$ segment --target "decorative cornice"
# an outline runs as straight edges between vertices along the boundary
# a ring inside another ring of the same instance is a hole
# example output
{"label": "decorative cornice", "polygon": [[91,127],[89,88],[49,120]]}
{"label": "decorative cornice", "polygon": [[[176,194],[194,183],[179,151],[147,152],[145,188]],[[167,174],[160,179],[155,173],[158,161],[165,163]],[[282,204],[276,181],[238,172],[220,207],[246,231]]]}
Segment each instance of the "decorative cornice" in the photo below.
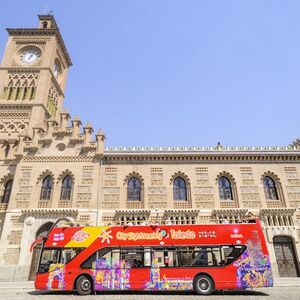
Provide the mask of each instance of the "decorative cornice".
{"label": "decorative cornice", "polygon": [[10,36],[56,36],[58,43],[62,50],[62,52],[66,60],[68,67],[72,66],[72,62],[69,55],[61,35],[59,29],[57,28],[50,29],[32,28],[7,28],[7,32],[8,32]]}
{"label": "decorative cornice", "polygon": [[271,214],[276,215],[289,215],[293,216],[296,211],[296,209],[292,208],[266,208],[264,209],[260,209],[259,214],[261,216],[267,216]]}
{"label": "decorative cornice", "polygon": [[132,214],[136,215],[143,214],[150,215],[151,211],[150,210],[142,209],[127,209],[125,210],[116,210],[115,215],[116,216],[124,216],[124,215],[128,216],[132,216]]}
{"label": "decorative cornice", "polygon": [[267,161],[269,163],[300,163],[300,151],[295,151],[291,152],[270,152],[266,153],[262,152],[230,152],[226,153],[208,152],[189,153],[185,152],[181,153],[172,152],[158,153],[160,152],[138,153],[140,152],[132,153],[111,153],[105,152],[103,157],[104,163],[111,164],[162,164],[160,163],[169,164],[184,164],[205,163],[212,164],[216,163],[233,164],[242,162],[245,163],[263,163]]}
{"label": "decorative cornice", "polygon": [[21,210],[21,213],[23,217],[32,216],[38,216],[36,217],[43,216],[49,218],[51,218],[53,215],[57,217],[58,216],[77,216],[78,212],[78,209],[71,208],[69,209],[58,209],[60,208],[54,209],[34,208],[32,209]]}
{"label": "decorative cornice", "polygon": [[212,210],[211,214],[214,215],[229,215],[234,214],[245,215],[248,211],[248,209],[238,208],[230,208],[226,209],[226,208],[224,209],[216,209]]}
{"label": "decorative cornice", "polygon": [[196,209],[171,209],[169,210],[164,210],[164,214],[163,215],[164,217],[173,216],[179,216],[183,214],[189,214],[191,216],[198,216],[198,215],[200,212],[200,210]]}
{"label": "decorative cornice", "polygon": [[23,159],[24,162],[33,162],[37,163],[54,162],[93,162],[94,160],[94,156],[24,156]]}
{"label": "decorative cornice", "polygon": [[170,147],[171,146],[165,147],[160,146],[154,147],[106,147],[105,150],[106,153],[129,153],[127,154],[136,153],[134,154],[143,153],[171,153],[169,152],[176,153],[226,153],[230,152],[241,153],[262,153],[260,152],[267,153],[271,153],[280,151],[289,152],[293,151],[300,152],[296,147],[289,145],[291,146],[257,146],[253,147],[247,146],[222,146],[222,148],[218,147],[203,147],[197,146],[191,147],[193,146],[187,147],[174,147],[176,146]]}

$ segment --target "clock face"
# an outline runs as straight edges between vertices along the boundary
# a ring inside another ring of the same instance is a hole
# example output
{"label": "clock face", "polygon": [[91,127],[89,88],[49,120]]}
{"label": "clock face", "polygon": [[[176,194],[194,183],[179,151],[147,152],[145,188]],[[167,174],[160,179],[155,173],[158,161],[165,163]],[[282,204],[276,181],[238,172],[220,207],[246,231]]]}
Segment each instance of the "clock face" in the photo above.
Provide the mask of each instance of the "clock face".
{"label": "clock face", "polygon": [[41,55],[41,51],[38,48],[34,47],[29,47],[31,48],[27,48],[21,51],[20,56],[20,61],[25,64],[33,64],[37,62]]}

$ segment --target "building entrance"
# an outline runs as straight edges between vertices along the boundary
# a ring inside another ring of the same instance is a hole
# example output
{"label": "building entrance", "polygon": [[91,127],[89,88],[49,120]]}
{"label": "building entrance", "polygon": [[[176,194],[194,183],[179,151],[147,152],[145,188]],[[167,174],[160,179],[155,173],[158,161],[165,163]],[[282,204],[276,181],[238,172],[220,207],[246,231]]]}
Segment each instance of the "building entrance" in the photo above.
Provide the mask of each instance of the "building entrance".
{"label": "building entrance", "polygon": [[298,277],[299,275],[299,268],[297,263],[295,251],[292,238],[287,236],[275,236],[273,239],[274,249],[280,277]]}

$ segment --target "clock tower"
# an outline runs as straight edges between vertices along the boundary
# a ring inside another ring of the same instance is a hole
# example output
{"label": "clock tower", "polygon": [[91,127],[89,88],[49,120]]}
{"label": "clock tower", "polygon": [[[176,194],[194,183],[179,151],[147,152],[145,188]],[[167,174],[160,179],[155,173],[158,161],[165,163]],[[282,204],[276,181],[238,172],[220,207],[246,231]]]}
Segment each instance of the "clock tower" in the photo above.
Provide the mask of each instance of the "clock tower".
{"label": "clock tower", "polygon": [[34,128],[42,128],[47,120],[54,120],[58,121],[59,113],[62,107],[68,70],[72,63],[61,35],[58,27],[52,15],[39,15],[39,23],[38,28],[21,28],[7,29],[9,35],[3,59],[0,68],[0,143],[12,144],[16,142],[20,134],[31,136]]}

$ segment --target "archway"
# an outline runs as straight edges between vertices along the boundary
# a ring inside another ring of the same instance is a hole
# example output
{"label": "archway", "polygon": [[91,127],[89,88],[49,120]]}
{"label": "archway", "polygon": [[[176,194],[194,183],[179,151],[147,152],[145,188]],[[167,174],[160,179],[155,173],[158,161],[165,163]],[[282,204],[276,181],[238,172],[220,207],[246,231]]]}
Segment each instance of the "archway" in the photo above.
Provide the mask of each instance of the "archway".
{"label": "archway", "polygon": [[[41,244],[36,244],[33,249],[32,256],[31,264],[29,273],[29,277],[28,280],[34,280],[36,274],[40,256],[40,254],[42,246]],[[40,237],[46,236],[48,231],[54,223],[52,222],[47,222],[40,226],[39,228],[36,232],[36,236],[35,237],[36,239]]]}
{"label": "archway", "polygon": [[276,259],[278,267],[280,277],[299,277],[299,267],[297,262],[295,250],[293,240],[291,237],[287,236],[274,236],[273,241]]}

